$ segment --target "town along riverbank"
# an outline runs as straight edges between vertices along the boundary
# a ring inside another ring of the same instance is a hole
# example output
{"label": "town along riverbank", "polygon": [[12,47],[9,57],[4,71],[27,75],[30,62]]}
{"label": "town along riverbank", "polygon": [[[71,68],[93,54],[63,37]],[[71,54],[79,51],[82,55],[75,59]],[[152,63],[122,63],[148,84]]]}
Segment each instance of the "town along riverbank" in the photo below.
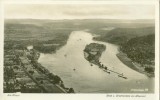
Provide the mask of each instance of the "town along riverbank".
{"label": "town along riverbank", "polygon": [[26,74],[38,85],[36,86],[39,86],[42,91],[40,92],[49,93],[74,93],[74,92],[73,88],[66,88],[62,80],[59,76],[52,73],[49,73],[51,72],[39,63],[36,61],[39,59],[40,55],[40,53],[34,49],[30,49],[28,50],[23,50],[22,52],[22,56],[20,57],[19,58],[20,61]]}
{"label": "town along riverbank", "polygon": [[[28,58],[30,59],[31,63],[34,67],[40,74],[42,77],[39,77],[39,80],[42,82],[40,83],[45,83],[45,81],[43,82],[43,76],[47,76],[46,77],[51,85],[50,88],[45,89],[48,90],[46,91],[51,90],[51,92],[53,91],[55,93],[59,93],[60,90],[60,93],[74,93],[74,89],[72,88],[66,88],[62,80],[59,76],[52,73],[47,69],[44,67],[39,63],[38,62],[39,56],[40,58],[40,53],[37,51],[33,49],[32,49],[30,50],[29,51]],[[44,85],[44,87],[46,87],[49,85],[45,84]]]}

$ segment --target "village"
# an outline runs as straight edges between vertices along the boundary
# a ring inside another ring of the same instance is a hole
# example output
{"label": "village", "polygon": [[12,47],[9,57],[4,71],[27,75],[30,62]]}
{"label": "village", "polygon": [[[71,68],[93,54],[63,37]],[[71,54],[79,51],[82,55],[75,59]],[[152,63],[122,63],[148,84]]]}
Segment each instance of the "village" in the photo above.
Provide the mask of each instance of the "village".
{"label": "village", "polygon": [[74,93],[74,89],[72,88],[67,88],[65,87],[63,82],[60,77],[51,73],[45,68],[40,64],[37,61],[40,55],[36,50],[32,49],[21,49],[23,50],[15,49],[11,49],[7,50],[4,50],[4,84],[4,93],[18,93],[16,92],[25,93]]}

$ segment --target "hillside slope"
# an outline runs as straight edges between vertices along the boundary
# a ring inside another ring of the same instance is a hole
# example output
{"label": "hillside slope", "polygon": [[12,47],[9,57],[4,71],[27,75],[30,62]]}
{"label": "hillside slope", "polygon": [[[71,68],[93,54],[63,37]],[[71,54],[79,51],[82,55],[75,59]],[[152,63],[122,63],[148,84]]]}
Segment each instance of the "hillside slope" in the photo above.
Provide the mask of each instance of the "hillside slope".
{"label": "hillside slope", "polygon": [[154,27],[146,27],[144,28],[117,28],[110,31],[106,34],[104,35],[102,35],[98,37],[94,37],[95,40],[98,40],[108,42],[115,44],[122,45],[120,44],[126,43],[129,39],[137,37],[147,35],[156,33],[154,31]]}
{"label": "hillside slope", "polygon": [[153,34],[151,35],[144,36],[133,38],[127,42],[122,45],[121,47],[121,51],[122,51],[127,54],[127,56],[133,60],[134,61],[139,63],[143,65],[147,64],[151,65],[155,63],[152,62],[154,62],[155,52],[155,35]]}

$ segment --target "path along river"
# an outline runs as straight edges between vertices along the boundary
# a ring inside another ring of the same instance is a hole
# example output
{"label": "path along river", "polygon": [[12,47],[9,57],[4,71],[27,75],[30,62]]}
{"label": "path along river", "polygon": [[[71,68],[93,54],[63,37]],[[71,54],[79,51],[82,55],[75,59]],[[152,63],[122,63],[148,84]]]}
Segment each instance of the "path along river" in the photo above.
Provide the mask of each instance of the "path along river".
{"label": "path along river", "polygon": [[[84,31],[73,31],[70,36],[68,40],[66,45],[65,45],[61,48],[55,53],[51,54],[41,54],[40,57],[38,61],[51,72],[61,77],[66,87],[70,87],[74,88],[75,92],[86,93],[120,93],[145,92],[149,92],[149,93],[154,91],[154,78],[149,78],[143,74],[137,72],[131,69],[125,65],[118,59],[116,55],[118,52],[118,46],[111,44],[92,40],[93,35]],[[93,42],[98,43],[100,43],[106,45],[106,49],[102,54],[100,61],[106,66],[110,69],[124,74],[128,79],[124,79],[119,77],[115,74],[114,73],[108,74],[101,69],[97,66],[95,65],[91,66],[89,62],[84,58],[84,53],[83,51],[86,45]]]}

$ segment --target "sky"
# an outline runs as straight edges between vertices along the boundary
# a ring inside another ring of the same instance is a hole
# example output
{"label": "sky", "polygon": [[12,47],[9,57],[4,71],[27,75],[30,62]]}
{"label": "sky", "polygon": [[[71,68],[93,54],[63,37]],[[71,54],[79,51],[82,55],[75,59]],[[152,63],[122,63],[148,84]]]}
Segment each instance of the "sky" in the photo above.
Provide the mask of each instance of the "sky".
{"label": "sky", "polygon": [[13,18],[20,19],[29,19],[27,18],[34,19],[154,19],[155,15],[155,9],[154,5],[147,5],[137,4],[133,5],[107,4],[6,4],[5,6],[4,13],[4,17],[7,19],[15,19]]}

